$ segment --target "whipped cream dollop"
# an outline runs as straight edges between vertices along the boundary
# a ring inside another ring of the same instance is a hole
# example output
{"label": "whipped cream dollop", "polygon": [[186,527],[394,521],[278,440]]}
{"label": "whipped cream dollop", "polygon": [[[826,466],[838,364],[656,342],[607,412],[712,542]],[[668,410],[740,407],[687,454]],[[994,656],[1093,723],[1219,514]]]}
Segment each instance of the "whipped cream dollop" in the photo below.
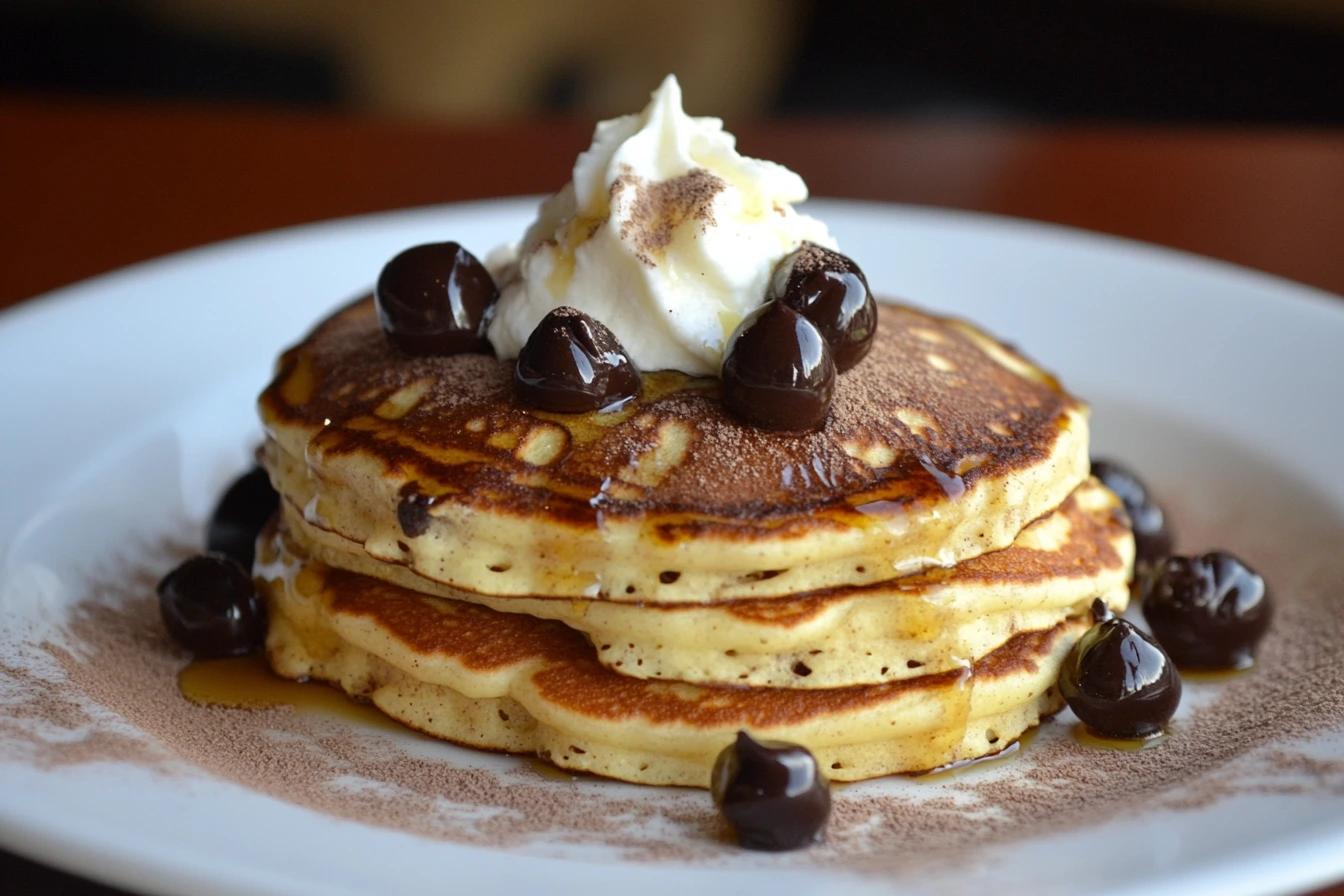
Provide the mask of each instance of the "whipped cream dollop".
{"label": "whipped cream dollop", "polygon": [[642,112],[598,123],[591,147],[577,158],[571,182],[544,203],[520,245],[497,250],[486,260],[502,290],[488,337],[500,357],[515,357],[541,319],[551,310],[567,304],[593,316],[613,331],[636,366],[643,370],[676,369],[695,375],[719,375],[725,343],[743,317],[762,303],[775,264],[805,241],[836,248],[823,222],[794,211],[792,205],[808,197],[802,178],[780,164],[741,156],[719,118],[686,116],[677,79],[669,74]]}

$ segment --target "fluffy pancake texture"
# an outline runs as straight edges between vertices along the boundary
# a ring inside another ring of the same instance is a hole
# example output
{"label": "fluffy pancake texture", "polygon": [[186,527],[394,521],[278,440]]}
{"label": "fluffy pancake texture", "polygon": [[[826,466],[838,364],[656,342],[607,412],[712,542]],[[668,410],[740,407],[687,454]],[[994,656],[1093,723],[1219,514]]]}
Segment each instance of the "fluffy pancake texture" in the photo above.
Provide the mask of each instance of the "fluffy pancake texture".
{"label": "fluffy pancake texture", "polygon": [[267,649],[272,667],[284,677],[328,680],[411,726],[445,739],[486,749],[536,753],[563,767],[644,783],[707,787],[714,758],[741,730],[806,746],[833,780],[855,780],[897,772],[925,770],[1000,749],[1062,704],[1054,685],[1063,656],[1090,621],[1074,616],[1044,630],[1020,632],[969,667],[887,683],[835,689],[731,688],[631,678],[604,667],[582,634],[560,623],[455,600],[428,596],[373,578],[324,566],[307,557],[275,526],[261,541],[257,569],[272,614]]}
{"label": "fluffy pancake texture", "polygon": [[899,306],[884,306],[869,357],[839,378],[830,415],[816,432],[775,433],[746,426],[724,412],[717,379],[645,371],[642,392],[619,411],[561,415],[523,408],[514,400],[512,363],[481,355],[408,358],[389,347],[368,299],[341,308],[286,354],[258,404],[267,436],[262,460],[282,498],[281,511],[259,543],[256,573],[271,612],[267,656],[281,676],[327,680],[413,727],[463,745],[539,755],[560,766],[642,783],[707,786],[715,757],[740,731],[809,748],[829,778],[847,780],[930,769],[1000,750],[1063,703],[1054,686],[1062,658],[1090,621],[1086,608],[1099,596],[1118,611],[1127,601],[1134,542],[1118,499],[1089,476],[1087,408],[1034,365],[967,324]]}
{"label": "fluffy pancake texture", "polygon": [[292,516],[434,583],[484,596],[680,605],[781,598],[832,588],[880,583],[931,567],[946,567],[1008,546],[1028,523],[1053,511],[1088,475],[1086,408],[1028,361],[966,324],[895,306],[884,307],[870,357],[839,379],[829,419],[819,432],[762,433],[724,414],[716,381],[665,371],[646,373],[642,394],[617,413],[564,415],[521,409],[513,400],[512,365],[487,356],[408,358],[388,347],[369,299],[339,310],[281,359],[276,378],[259,399],[268,438],[263,459]]}
{"label": "fluffy pancake texture", "polygon": [[1028,525],[1009,548],[970,559],[950,569],[939,568],[880,583],[833,588],[784,598],[731,601],[717,604],[653,604],[645,606],[607,601],[488,596],[462,591],[427,580],[406,566],[374,560],[357,545],[312,525],[291,509],[284,515],[287,531],[304,555],[327,565],[369,575],[427,594],[478,603],[496,610],[557,620],[587,635],[601,664],[630,677],[745,686],[819,689],[902,680],[961,668],[990,653],[1019,632],[1050,628],[1069,616],[1084,615],[1093,599],[1102,596],[1116,613],[1126,606],[1134,543],[1118,498],[1090,478],[1054,512]]}

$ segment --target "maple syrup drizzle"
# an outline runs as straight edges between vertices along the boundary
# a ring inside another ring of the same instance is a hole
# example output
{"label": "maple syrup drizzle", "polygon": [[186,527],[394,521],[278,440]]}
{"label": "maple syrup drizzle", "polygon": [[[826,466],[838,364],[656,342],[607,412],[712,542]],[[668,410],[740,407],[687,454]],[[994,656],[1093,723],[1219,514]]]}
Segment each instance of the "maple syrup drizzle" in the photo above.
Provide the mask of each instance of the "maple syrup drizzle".
{"label": "maple syrup drizzle", "polygon": [[1251,674],[1256,667],[1253,663],[1241,668],[1206,670],[1194,670],[1182,669],[1178,667],[1182,681],[1186,683],[1219,684]]}
{"label": "maple syrup drizzle", "polygon": [[1020,755],[1037,735],[1039,728],[1030,728],[1009,745],[998,752],[979,757],[954,761],[924,773],[913,776],[914,781],[932,783],[957,777],[974,768],[989,766],[1008,761]]}
{"label": "maple syrup drizzle", "polygon": [[556,766],[538,756],[514,754],[520,759],[538,775],[548,780],[570,784],[591,776],[582,772],[566,770]]}
{"label": "maple syrup drizzle", "polygon": [[1078,743],[1084,746],[1095,749],[1105,749],[1123,751],[1135,751],[1160,746],[1170,735],[1165,731],[1146,738],[1134,739],[1121,739],[1104,737],[1096,733],[1080,722],[1075,724],[1070,731],[1072,738]]}
{"label": "maple syrup drizzle", "polygon": [[370,704],[362,703],[323,683],[293,681],[279,677],[271,671],[263,656],[258,654],[242,657],[193,661],[178,674],[179,691],[189,700],[200,705],[248,709],[262,709],[290,706],[300,713],[324,716],[380,729],[406,732],[411,730],[387,716]]}

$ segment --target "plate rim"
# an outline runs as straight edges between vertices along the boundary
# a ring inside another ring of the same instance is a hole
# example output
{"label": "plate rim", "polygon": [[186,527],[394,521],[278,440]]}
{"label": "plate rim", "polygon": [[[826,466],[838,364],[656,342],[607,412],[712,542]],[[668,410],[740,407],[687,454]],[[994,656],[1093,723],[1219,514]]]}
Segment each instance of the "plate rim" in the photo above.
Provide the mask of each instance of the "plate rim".
{"label": "plate rim", "polygon": [[[978,224],[996,228],[1033,232],[1039,236],[1078,240],[1094,248],[1137,251],[1157,260],[1195,264],[1209,273],[1248,277],[1270,287],[1284,289],[1323,301],[1328,308],[1344,301],[1344,295],[1241,263],[1138,238],[1029,217],[928,204],[813,195],[800,206],[801,210],[832,209],[843,214],[854,212],[907,215],[944,223]],[[150,257],[33,295],[0,309],[0,331],[31,314],[42,314],[55,306],[84,299],[86,292],[104,287],[123,278],[150,274],[166,266],[200,261],[217,252],[245,250],[256,243],[317,234],[328,229],[387,224],[416,217],[452,214],[477,209],[492,211],[524,203],[540,204],[547,194],[518,194],[457,202],[435,203],[322,219],[242,234]]]}
{"label": "plate rim", "polygon": [[[76,313],[83,303],[98,301],[99,293],[117,283],[203,262],[217,255],[248,251],[275,241],[318,237],[346,228],[381,227],[445,215],[469,214],[473,210],[522,209],[544,197],[524,195],[455,203],[428,205],[324,220],[249,234],[156,257],[63,286],[0,311],[0,336],[23,322]],[[1130,238],[1024,218],[932,206],[814,197],[807,208],[824,211],[827,218],[854,214],[907,217],[954,227],[970,224],[1053,242],[1061,240],[1105,251],[1138,252],[1149,259],[1187,267],[1193,265],[1205,273],[1223,277],[1250,278],[1281,295],[1344,318],[1344,298],[1323,289],[1219,259]],[[174,890],[158,887],[151,878],[135,876],[137,868],[147,875],[163,866],[128,865],[107,851],[107,841],[61,839],[57,831],[42,837],[49,849],[22,828],[19,816],[0,801],[0,844],[21,856],[115,885],[171,894]],[[1293,848],[1298,874],[1277,889],[1247,886],[1232,892],[1268,894],[1335,882],[1344,865],[1344,856],[1332,861],[1323,851],[1344,840],[1344,815],[1337,830],[1322,831]],[[297,892],[293,881],[282,890],[255,889],[257,882],[199,892],[239,893],[244,885],[252,892]],[[581,860],[555,859],[592,870],[593,864]],[[109,860],[116,873],[104,875]],[[1185,876],[1204,876],[1193,870]],[[1123,886],[1114,893],[1129,892]]]}

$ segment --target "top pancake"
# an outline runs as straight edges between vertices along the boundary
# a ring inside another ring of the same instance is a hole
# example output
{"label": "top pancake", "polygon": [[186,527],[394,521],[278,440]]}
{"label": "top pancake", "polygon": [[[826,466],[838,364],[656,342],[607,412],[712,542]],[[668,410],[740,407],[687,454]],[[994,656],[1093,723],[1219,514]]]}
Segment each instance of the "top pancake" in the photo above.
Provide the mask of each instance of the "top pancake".
{"label": "top pancake", "polygon": [[[513,398],[512,363],[479,354],[410,359],[389,347],[367,298],[338,311],[280,359],[278,373],[258,404],[269,437],[263,459],[279,491],[309,522],[363,544],[368,554],[459,589],[487,594],[685,603],[782,596],[822,587],[878,581],[1006,547],[1029,522],[1057,507],[1088,473],[1086,409],[1044,372],[966,324],[891,305],[882,309],[877,337],[868,358],[838,379],[831,414],[817,433],[773,433],[741,424],[723,411],[716,379],[696,379],[671,371],[646,373],[641,395],[617,412],[565,415],[520,408]],[[398,508],[407,494],[420,496],[428,514]]]}

